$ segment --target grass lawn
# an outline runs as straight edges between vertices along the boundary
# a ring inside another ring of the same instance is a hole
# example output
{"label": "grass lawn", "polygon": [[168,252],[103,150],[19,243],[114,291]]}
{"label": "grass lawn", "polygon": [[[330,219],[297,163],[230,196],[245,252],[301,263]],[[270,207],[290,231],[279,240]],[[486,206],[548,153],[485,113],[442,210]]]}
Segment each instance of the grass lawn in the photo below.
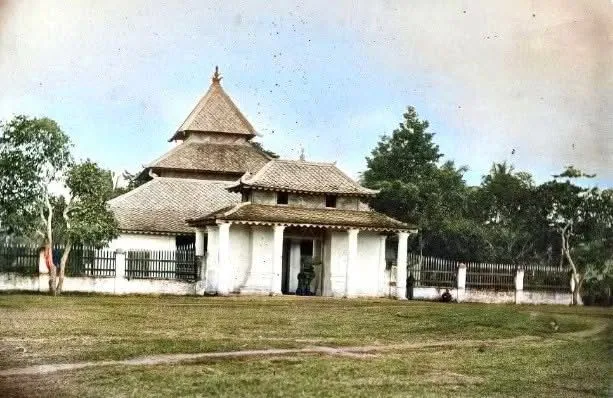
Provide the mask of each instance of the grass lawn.
{"label": "grass lawn", "polygon": [[0,371],[34,365],[126,359],[159,354],[214,352],[273,348],[395,346],[351,356],[314,353],[279,354],[232,358],[207,358],[172,364],[127,366],[114,364],[38,375],[0,376],[0,396],[221,396],[578,396],[607,396],[610,379],[613,312],[609,309],[554,306],[526,306],[401,302],[390,300],[355,300],[291,297],[256,298],[242,297],[217,298],[175,297],[48,296],[0,294]]}

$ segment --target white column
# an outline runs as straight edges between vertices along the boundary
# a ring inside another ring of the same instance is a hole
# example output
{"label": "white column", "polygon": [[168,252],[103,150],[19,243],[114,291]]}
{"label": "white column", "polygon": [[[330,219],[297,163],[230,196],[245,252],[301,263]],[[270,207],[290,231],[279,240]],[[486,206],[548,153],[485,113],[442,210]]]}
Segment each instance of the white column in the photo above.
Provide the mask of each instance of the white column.
{"label": "white column", "polygon": [[387,270],[386,269],[386,245],[387,235],[379,235],[379,255],[377,272],[378,278],[377,284],[378,288],[378,295],[382,295],[384,296],[388,294],[388,290],[385,284],[386,278],[385,278]]}
{"label": "white column", "polygon": [[467,268],[465,264],[461,263],[460,263],[458,267],[457,276],[457,297],[455,301],[460,302],[464,301],[465,297],[466,276]]}
{"label": "white column", "polygon": [[231,223],[219,223],[218,262],[218,275],[219,280],[217,292],[220,295],[227,295],[230,293],[231,289],[232,265],[230,255],[230,239],[229,232]]}
{"label": "white column", "polygon": [[206,229],[202,228],[197,228],[195,236],[195,259],[198,269],[198,278],[195,284],[195,289],[194,293],[197,295],[203,295],[206,289],[206,267],[205,246],[204,242],[205,238]]}
{"label": "white column", "polygon": [[288,274],[288,288],[289,292],[295,293],[297,289],[298,285],[298,274],[301,270],[301,241],[297,239],[292,239],[290,247],[290,256]]}
{"label": "white column", "polygon": [[399,232],[398,235],[397,267],[396,270],[396,299],[402,300],[406,300],[406,290],[407,268],[407,250],[408,248],[407,243],[409,234],[406,232]]}
{"label": "white column", "polygon": [[346,270],[345,283],[345,297],[353,297],[356,293],[356,281],[359,281],[358,252],[358,237],[359,229],[350,229],[347,231],[348,237],[348,249]]}
{"label": "white column", "polygon": [[219,278],[218,261],[219,257],[218,236],[219,228],[215,225],[207,226],[207,239],[206,262],[205,290],[206,293],[213,294],[217,293],[219,282]]}
{"label": "white column", "polygon": [[126,263],[126,252],[120,248],[115,251],[115,270],[114,293],[117,294],[122,294],[124,291],[124,284],[126,283],[125,279]]}
{"label": "white column", "polygon": [[206,230],[202,228],[198,228],[196,229],[195,240],[195,255],[198,256],[203,256],[205,252],[205,244],[204,246],[205,232]]}
{"label": "white column", "polygon": [[521,304],[523,301],[523,294],[524,276],[525,272],[523,268],[519,267],[516,271],[515,282],[515,304]]}
{"label": "white column", "polygon": [[281,291],[282,277],[283,232],[286,226],[280,225],[275,225],[273,228],[273,252],[271,276],[271,280],[270,295],[279,295],[283,293]]}

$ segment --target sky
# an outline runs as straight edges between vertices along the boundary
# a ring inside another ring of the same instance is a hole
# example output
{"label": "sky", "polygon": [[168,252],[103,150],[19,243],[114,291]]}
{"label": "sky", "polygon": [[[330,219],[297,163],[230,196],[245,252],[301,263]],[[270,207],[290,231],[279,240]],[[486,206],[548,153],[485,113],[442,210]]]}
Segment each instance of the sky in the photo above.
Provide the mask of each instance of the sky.
{"label": "sky", "polygon": [[536,0],[490,1],[486,0],[362,1],[138,1],[60,1],[0,0],[0,121],[21,114],[55,119],[72,138],[77,159],[89,158],[114,171],[136,171],[168,150],[172,144],[167,142],[209,86],[216,64],[224,77],[222,85],[260,134],[259,142],[282,157],[297,159],[303,147],[308,161],[332,161],[355,178],[366,168],[366,159],[382,134],[390,134],[398,125],[407,106],[414,105],[422,119],[427,119],[445,158],[470,167],[465,176],[468,184],[478,184],[493,162],[506,161],[544,181],[570,164],[597,175],[594,184],[613,188],[613,0]]}

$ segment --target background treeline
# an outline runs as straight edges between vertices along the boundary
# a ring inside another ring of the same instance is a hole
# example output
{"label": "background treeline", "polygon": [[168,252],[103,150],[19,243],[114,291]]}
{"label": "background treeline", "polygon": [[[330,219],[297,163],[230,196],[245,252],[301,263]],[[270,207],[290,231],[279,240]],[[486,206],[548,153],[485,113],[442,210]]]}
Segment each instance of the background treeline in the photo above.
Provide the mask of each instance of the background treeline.
{"label": "background treeline", "polygon": [[568,165],[560,174],[553,175],[550,180],[537,185],[529,172],[515,170],[514,166],[506,162],[493,163],[489,173],[483,176],[480,186],[468,186],[463,177],[468,167],[455,165],[452,160],[446,160],[433,140],[434,134],[428,132],[429,122],[420,119],[414,108],[409,107],[403,121],[391,135],[384,135],[367,160],[367,169],[362,175],[362,182],[365,186],[382,190],[370,204],[376,209],[396,218],[416,225],[420,232],[410,243],[412,251],[426,255],[458,260],[520,264],[536,263],[569,268],[579,291],[586,280],[590,288],[610,291],[613,279],[613,189],[603,190],[588,185],[592,176]]}

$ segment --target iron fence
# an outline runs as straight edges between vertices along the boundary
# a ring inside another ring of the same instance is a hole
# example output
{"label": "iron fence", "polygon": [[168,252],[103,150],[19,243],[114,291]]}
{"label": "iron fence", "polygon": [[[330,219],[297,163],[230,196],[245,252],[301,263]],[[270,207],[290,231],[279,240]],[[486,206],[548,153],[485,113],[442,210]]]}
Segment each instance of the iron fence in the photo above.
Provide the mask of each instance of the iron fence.
{"label": "iron fence", "polygon": [[0,244],[0,272],[12,272],[27,275],[34,275],[38,273],[40,252],[40,248],[27,245],[20,245],[8,243],[6,244]]}
{"label": "iron fence", "polygon": [[466,277],[466,288],[471,289],[514,290],[515,286],[516,266],[511,264],[479,263],[474,263],[470,262],[466,264],[467,268]]}
{"label": "iron fence", "polygon": [[111,250],[97,249],[89,247],[80,247],[73,247],[69,254],[65,272],[67,276],[83,276],[106,277],[115,277],[116,271],[116,256],[115,251]]}
{"label": "iron fence", "polygon": [[167,251],[139,250],[131,250],[127,252],[126,259],[126,277],[129,279],[173,279],[189,281],[197,280],[198,274],[198,268],[196,260],[195,251],[190,248]]}
{"label": "iron fence", "polygon": [[408,253],[407,259],[409,284],[411,283],[416,287],[445,287],[452,288],[456,286],[457,282],[457,274],[458,262],[439,258],[421,256],[418,254]]}
{"label": "iron fence", "polygon": [[525,267],[524,278],[524,290],[531,291],[548,291],[570,293],[570,270],[566,268],[554,267],[539,265],[533,265]]}

